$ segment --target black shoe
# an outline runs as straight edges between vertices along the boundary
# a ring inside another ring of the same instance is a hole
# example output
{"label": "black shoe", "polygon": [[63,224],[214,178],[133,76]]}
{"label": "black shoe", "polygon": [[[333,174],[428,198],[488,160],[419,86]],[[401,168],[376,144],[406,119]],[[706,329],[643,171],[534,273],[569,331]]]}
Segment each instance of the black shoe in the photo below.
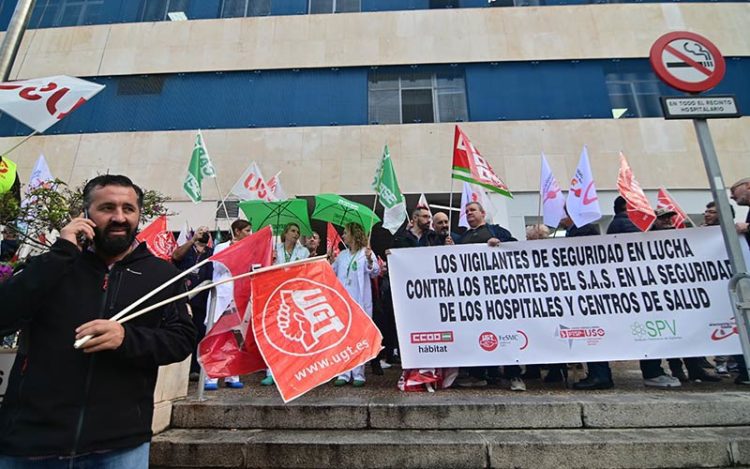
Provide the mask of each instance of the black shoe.
{"label": "black shoe", "polygon": [[610,389],[614,387],[614,383],[612,381],[591,377],[590,376],[582,380],[573,384],[573,389],[578,390],[599,390]]}
{"label": "black shoe", "polygon": [[384,372],[379,360],[377,357],[370,362],[370,363],[373,374],[380,376],[384,376]]}
{"label": "black shoe", "polygon": [[672,377],[676,378],[681,382],[688,382],[688,377],[685,373],[682,367],[678,368],[674,367],[676,368],[671,368]]}
{"label": "black shoe", "polygon": [[749,379],[747,375],[742,375],[742,374],[738,376],[737,376],[734,382],[735,384],[740,385],[750,385],[750,377]]}
{"label": "black shoe", "polygon": [[705,357],[701,357],[699,363],[698,363],[701,368],[709,369],[713,370],[714,369],[714,365],[709,362]]}
{"label": "black shoe", "polygon": [[189,381],[191,382],[195,382],[199,381],[200,375],[200,373],[198,372],[190,372],[189,375]]}

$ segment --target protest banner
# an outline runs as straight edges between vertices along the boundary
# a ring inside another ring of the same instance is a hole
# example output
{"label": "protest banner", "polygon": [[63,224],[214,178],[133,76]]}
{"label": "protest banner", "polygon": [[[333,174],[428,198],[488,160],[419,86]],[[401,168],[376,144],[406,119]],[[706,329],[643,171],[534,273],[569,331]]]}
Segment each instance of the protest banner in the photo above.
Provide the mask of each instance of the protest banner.
{"label": "protest banner", "polygon": [[479,245],[391,250],[388,261],[403,368],[415,368],[598,361],[741,354],[741,350],[726,285],[732,274],[719,227],[701,228],[566,239],[554,239],[507,243],[495,248]]}

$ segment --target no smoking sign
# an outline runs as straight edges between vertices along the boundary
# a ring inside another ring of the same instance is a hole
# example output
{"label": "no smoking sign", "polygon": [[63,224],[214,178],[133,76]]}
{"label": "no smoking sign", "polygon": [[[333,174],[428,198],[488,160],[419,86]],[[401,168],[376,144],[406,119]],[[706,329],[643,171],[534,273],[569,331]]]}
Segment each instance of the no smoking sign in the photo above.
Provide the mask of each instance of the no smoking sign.
{"label": "no smoking sign", "polygon": [[650,52],[650,62],[656,74],[666,83],[676,89],[687,92],[696,93],[703,92],[716,86],[724,76],[726,68],[724,59],[716,46],[707,39],[695,33],[680,31],[662,35],[653,45]]}

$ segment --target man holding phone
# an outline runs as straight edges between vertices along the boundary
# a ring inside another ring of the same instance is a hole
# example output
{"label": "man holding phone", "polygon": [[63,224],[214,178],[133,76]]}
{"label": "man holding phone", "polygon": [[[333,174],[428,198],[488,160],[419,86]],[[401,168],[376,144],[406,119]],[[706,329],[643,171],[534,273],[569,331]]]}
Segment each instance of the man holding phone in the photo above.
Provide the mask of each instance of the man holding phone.
{"label": "man holding phone", "polygon": [[[153,409],[153,394],[159,366],[181,361],[190,354],[195,344],[195,331],[184,302],[175,302],[121,325],[109,318],[179,273],[172,265],[153,256],[146,247],[135,240],[143,202],[143,191],[124,175],[103,175],[90,180],[84,188],[83,202],[89,218],[77,217],[61,230],[60,237],[47,253],[33,258],[23,270],[0,286],[0,330],[22,329],[18,354],[11,373],[5,399],[0,407],[0,467],[78,467],[79,463],[91,467],[128,468],[147,467]],[[177,282],[146,302],[146,306],[183,292],[184,286]],[[79,349],[73,348],[73,342],[87,335],[94,336]]]}

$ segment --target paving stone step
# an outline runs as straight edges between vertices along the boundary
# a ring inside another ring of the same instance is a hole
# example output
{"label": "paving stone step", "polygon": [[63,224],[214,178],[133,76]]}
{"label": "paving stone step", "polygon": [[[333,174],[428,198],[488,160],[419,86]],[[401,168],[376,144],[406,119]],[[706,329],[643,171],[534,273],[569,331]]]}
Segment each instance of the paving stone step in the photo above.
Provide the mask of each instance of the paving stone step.
{"label": "paving stone step", "polygon": [[637,393],[603,394],[590,393],[572,396],[515,395],[511,397],[491,397],[430,394],[399,394],[388,397],[347,397],[325,398],[304,397],[285,406],[279,398],[231,399],[215,399],[203,402],[188,400],[174,404],[172,428],[263,429],[441,429],[555,429],[590,428],[635,428],[750,425],[750,394],[741,392],[707,393],[642,392]]}
{"label": "paving stone step", "polygon": [[750,464],[750,426],[734,427],[658,428],[646,429],[446,430],[260,430],[172,429],[154,437],[151,452],[151,465],[156,468],[196,467],[299,468],[507,468],[662,468],[729,467]]}

